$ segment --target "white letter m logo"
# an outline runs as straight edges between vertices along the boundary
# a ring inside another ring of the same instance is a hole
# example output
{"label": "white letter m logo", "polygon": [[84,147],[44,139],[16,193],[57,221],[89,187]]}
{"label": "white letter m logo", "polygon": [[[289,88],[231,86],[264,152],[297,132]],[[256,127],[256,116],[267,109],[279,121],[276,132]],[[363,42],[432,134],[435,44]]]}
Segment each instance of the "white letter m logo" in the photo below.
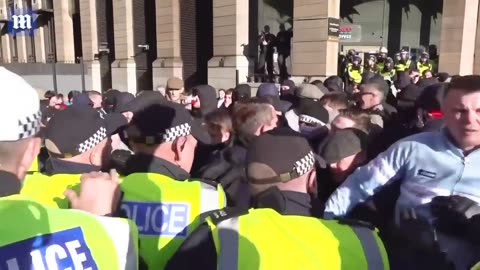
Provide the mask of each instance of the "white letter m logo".
{"label": "white letter m logo", "polygon": [[13,29],[17,30],[20,29],[31,29],[32,27],[32,21],[31,16],[27,14],[28,15],[14,15],[12,16],[13,20]]}

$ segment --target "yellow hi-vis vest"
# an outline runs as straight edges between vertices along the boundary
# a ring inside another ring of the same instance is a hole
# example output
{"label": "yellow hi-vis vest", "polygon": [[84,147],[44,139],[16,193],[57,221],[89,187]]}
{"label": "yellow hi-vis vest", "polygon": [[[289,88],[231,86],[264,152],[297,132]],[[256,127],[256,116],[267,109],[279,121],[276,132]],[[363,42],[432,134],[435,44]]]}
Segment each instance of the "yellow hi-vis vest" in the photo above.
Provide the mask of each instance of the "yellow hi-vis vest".
{"label": "yellow hi-vis vest", "polygon": [[225,194],[220,185],[214,186],[198,181],[179,181],[163,175],[151,173],[137,173],[128,176],[123,179],[121,186],[123,192],[122,209],[130,219],[134,220],[138,227],[140,236],[140,255],[145,261],[149,269],[163,269],[168,261],[178,249],[188,235],[201,224],[204,218],[201,214],[214,210],[220,209],[226,206]]}
{"label": "yellow hi-vis vest", "polygon": [[[387,254],[382,242],[376,232],[367,227],[346,225],[334,220],[323,220],[311,217],[288,215],[282,215],[271,209],[251,209],[248,214],[227,219],[214,221],[211,217],[207,218],[207,222],[212,230],[212,234],[217,251],[218,269],[257,269],[261,270],[280,269],[301,269],[305,270],[316,269],[341,270],[377,270],[390,269]],[[221,216],[226,214],[220,213],[212,216]]]}
{"label": "yellow hi-vis vest", "polygon": [[348,73],[350,80],[358,84],[360,84],[362,80],[362,75],[364,71],[364,70],[363,66],[360,66],[360,69],[353,69],[353,66],[349,66],[347,72],[348,70]]}
{"label": "yellow hi-vis vest", "polygon": [[136,228],[133,222],[123,219],[94,216],[81,211],[71,210],[63,210],[46,207],[38,203],[26,199],[20,195],[14,195],[8,197],[0,198],[0,215],[3,219],[0,223],[0,269],[12,270],[25,269],[89,269],[93,270],[128,269],[138,269],[137,246],[138,240]]}
{"label": "yellow hi-vis vest", "polygon": [[21,194],[30,199],[38,202],[50,207],[65,209],[69,209],[69,201],[64,195],[65,190],[70,188],[79,192],[80,174],[60,174],[48,176],[38,173],[28,174],[25,178],[20,194]]}
{"label": "yellow hi-vis vest", "polygon": [[383,69],[380,73],[381,76],[385,79],[392,79],[396,74],[396,73],[395,69],[390,70],[392,71],[385,71]]}
{"label": "yellow hi-vis vest", "polygon": [[395,68],[397,72],[409,70],[412,62],[411,60],[407,60],[408,61],[404,64],[402,63],[398,63],[396,66],[395,64]]}
{"label": "yellow hi-vis vest", "polygon": [[429,70],[433,72],[433,67],[431,63],[427,63],[427,65],[423,65],[422,63],[418,62],[417,65],[417,70],[419,71],[420,75],[423,75],[423,71],[424,72],[427,70]]}

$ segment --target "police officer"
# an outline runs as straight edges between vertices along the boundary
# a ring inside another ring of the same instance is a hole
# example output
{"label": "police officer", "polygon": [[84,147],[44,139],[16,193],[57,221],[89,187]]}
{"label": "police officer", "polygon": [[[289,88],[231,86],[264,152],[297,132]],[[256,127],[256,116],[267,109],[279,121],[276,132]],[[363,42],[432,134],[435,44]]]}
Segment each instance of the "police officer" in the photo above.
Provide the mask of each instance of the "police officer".
{"label": "police officer", "polygon": [[[81,211],[62,210],[46,207],[19,194],[23,179],[34,158],[39,153],[40,139],[36,136],[39,130],[41,117],[38,96],[34,89],[19,76],[0,66],[0,77],[3,89],[0,100],[0,125],[3,129],[0,133],[0,213],[2,220],[0,224],[0,269],[73,269],[88,267],[92,269],[137,269],[135,226],[126,220],[101,216],[108,216],[115,212],[118,200],[118,179],[111,175],[98,173],[82,176],[81,185],[82,191],[79,195],[73,191],[67,191],[72,207]],[[10,101],[23,99],[22,107]]]}
{"label": "police officer", "polygon": [[356,55],[354,56],[353,56],[351,65],[348,66],[347,71],[349,79],[350,82],[354,84],[360,84],[362,80],[362,75],[364,71],[364,67],[360,64],[362,64],[362,60],[360,56]]}
{"label": "police officer", "polygon": [[316,195],[316,178],[314,154],[305,138],[290,130],[276,129],[255,138],[247,149],[247,171],[250,187],[255,196],[251,210],[233,209],[228,208],[214,212],[185,242],[168,264],[167,269],[341,269],[388,269],[389,265],[384,247],[376,232],[363,224],[351,224],[345,221],[323,220],[317,217],[323,211],[318,211],[313,202]]}
{"label": "police officer", "polygon": [[110,135],[115,133],[123,126],[127,124],[127,120],[123,115],[114,113],[102,116],[97,110],[87,106],[71,106],[57,113],[49,122],[45,130],[45,146],[50,156],[46,163],[46,176],[41,174],[32,174],[27,176],[21,193],[52,207],[68,208],[68,202],[63,195],[63,191],[70,185],[79,184],[80,174],[104,170],[108,172],[110,161],[111,146]]}
{"label": "police officer", "polygon": [[365,72],[374,73],[372,74],[377,74],[379,70],[378,71],[377,62],[377,58],[374,54],[370,54],[372,55],[369,55],[368,60],[365,66]]}
{"label": "police officer", "polygon": [[417,63],[417,69],[420,74],[422,74],[426,71],[428,70],[432,71],[433,70],[433,66],[429,58],[429,54],[426,52],[422,52],[424,53],[421,53],[419,61]]}
{"label": "police officer", "polygon": [[395,66],[395,70],[398,72],[402,71],[406,71],[409,72],[410,70],[415,68],[415,65],[411,62],[414,62],[410,59],[410,55],[408,51],[404,49],[403,48],[400,52],[400,60]]}
{"label": "police officer", "polygon": [[190,179],[190,173],[197,144],[210,142],[210,137],[200,124],[196,122],[182,105],[167,102],[160,104],[154,104],[136,113],[127,127],[126,136],[129,146],[133,150],[134,154],[127,162],[125,171],[126,175],[121,184],[123,193],[122,209],[129,218],[135,221],[139,228],[140,240],[140,254],[150,269],[163,269],[166,263],[185,239],[201,222],[203,213],[225,207],[226,203],[225,195],[219,183],[204,180],[200,181],[194,181]]}
{"label": "police officer", "polygon": [[377,59],[377,68],[378,70],[382,70],[384,67],[385,61],[388,56],[388,52],[387,48],[383,47],[381,47],[378,54]]}
{"label": "police officer", "polygon": [[383,78],[387,80],[394,81],[395,79],[396,74],[396,70],[394,68],[394,62],[392,58],[388,57],[385,62],[385,65],[383,69],[381,71],[380,69],[380,74]]}

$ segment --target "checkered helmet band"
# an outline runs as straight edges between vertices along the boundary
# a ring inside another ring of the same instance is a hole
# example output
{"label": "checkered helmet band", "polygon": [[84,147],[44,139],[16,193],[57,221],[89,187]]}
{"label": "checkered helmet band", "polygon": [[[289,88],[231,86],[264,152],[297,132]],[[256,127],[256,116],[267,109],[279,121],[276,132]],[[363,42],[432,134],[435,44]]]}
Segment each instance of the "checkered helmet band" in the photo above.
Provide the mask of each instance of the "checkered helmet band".
{"label": "checkered helmet band", "polygon": [[18,139],[24,139],[33,136],[38,133],[40,129],[41,113],[39,110],[38,112],[32,115],[26,117],[22,119],[19,119],[18,126],[19,133]]}
{"label": "checkered helmet band", "polygon": [[100,129],[95,132],[92,136],[79,145],[78,144],[77,151],[80,153],[84,153],[91,149],[97,145],[106,138],[107,138],[107,131],[105,127],[100,127]]}
{"label": "checkered helmet band", "polygon": [[191,134],[191,128],[190,124],[186,123],[164,130],[166,131],[165,132],[162,137],[164,142],[171,142],[180,137],[187,136]]}
{"label": "checkered helmet band", "polygon": [[313,169],[315,162],[314,154],[311,150],[307,155],[298,161],[295,162],[295,166],[294,169],[298,175],[299,176],[301,176]]}

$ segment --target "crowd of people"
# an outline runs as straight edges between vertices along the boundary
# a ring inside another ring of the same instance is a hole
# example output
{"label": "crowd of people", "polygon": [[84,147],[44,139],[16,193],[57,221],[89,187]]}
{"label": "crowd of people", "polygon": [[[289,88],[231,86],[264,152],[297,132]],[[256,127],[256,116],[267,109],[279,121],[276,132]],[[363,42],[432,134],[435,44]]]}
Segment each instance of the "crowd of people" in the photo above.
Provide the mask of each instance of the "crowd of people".
{"label": "crowd of people", "polygon": [[[246,83],[230,89],[217,89],[207,84],[186,89],[180,78],[169,78],[164,91],[141,91],[135,95],[111,89],[104,93],[71,91],[66,97],[49,91],[41,95],[19,76],[0,66],[0,79],[3,83],[0,125],[0,269],[366,269],[479,269],[480,255],[480,185],[476,182],[480,172],[480,75],[452,76],[431,71],[431,76],[404,70],[387,77],[378,72],[362,73],[361,79],[345,80],[340,76],[299,84],[287,79],[280,84],[262,83],[255,93]],[[353,53],[347,71],[359,63]],[[385,68],[391,62],[386,57]]]}

